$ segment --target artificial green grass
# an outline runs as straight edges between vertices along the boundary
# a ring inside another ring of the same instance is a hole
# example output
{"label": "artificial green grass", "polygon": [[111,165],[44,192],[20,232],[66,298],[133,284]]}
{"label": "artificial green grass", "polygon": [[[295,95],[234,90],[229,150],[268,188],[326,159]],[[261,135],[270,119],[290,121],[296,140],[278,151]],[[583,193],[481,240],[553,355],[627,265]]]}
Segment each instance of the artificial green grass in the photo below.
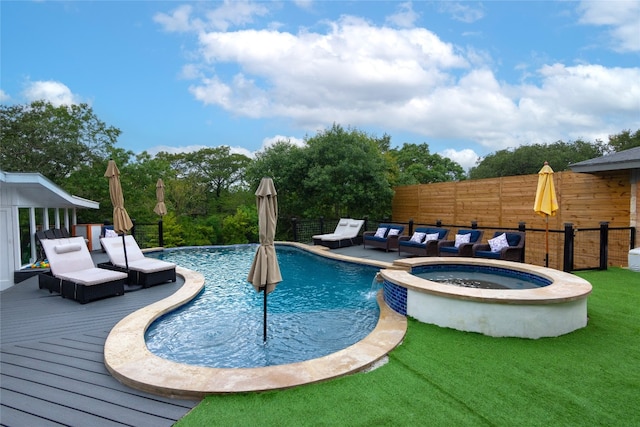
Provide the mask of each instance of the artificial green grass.
{"label": "artificial green grass", "polygon": [[565,336],[534,340],[511,338],[495,338],[427,325],[410,319],[404,343],[390,353],[389,363],[371,372],[357,374],[322,383],[302,386],[287,390],[260,393],[210,396],[176,424],[180,427],[203,426],[415,426],[419,425],[466,426],[496,425],[501,426],[631,426],[640,424],[640,273],[613,267],[607,271],[581,272],[577,274],[591,282],[594,288],[588,302],[588,326]]}

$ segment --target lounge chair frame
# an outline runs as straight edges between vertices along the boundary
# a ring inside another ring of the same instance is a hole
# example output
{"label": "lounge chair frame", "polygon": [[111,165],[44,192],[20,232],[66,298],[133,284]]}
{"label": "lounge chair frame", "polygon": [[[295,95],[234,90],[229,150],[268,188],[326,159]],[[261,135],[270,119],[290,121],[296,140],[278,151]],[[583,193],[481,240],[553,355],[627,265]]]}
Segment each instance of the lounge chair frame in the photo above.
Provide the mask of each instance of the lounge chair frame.
{"label": "lounge chair frame", "polygon": [[101,243],[110,259],[110,262],[99,263],[97,267],[115,271],[123,272],[128,274],[128,284],[133,285],[139,285],[145,288],[168,282],[176,282],[176,264],[150,258],[144,256],[133,236],[129,235],[124,237],[127,250],[128,270],[124,260],[124,252],[122,244],[122,237],[101,238]]}
{"label": "lounge chair frame", "polygon": [[[80,237],[70,237],[72,238],[48,239],[42,239],[41,243],[49,261],[51,270],[38,275],[39,289],[47,289],[50,293],[57,292],[63,297],[75,300],[83,304],[88,302],[107,297],[124,295],[124,286],[127,280],[127,275],[117,272],[105,273],[103,269],[96,268],[86,245],[84,238]],[[67,248],[67,250],[58,250],[61,248]],[[75,279],[68,276],[75,276]]]}

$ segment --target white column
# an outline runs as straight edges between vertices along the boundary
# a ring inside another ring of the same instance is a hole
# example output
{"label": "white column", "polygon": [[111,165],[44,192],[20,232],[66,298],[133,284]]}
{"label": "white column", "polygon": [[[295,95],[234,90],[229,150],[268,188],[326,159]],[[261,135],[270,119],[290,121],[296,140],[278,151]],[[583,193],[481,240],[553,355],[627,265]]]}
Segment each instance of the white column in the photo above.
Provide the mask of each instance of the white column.
{"label": "white column", "polygon": [[30,206],[29,211],[30,237],[31,247],[31,254],[30,261],[33,262],[37,259],[36,246],[35,242],[36,224],[35,208]]}

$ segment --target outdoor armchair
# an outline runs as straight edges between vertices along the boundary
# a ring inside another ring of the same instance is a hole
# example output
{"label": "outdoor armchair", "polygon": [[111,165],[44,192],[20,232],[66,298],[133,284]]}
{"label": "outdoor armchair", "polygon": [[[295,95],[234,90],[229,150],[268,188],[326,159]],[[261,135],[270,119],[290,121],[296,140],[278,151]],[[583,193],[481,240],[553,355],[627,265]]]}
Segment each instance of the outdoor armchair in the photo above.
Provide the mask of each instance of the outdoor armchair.
{"label": "outdoor armchair", "polygon": [[442,228],[416,227],[416,228],[412,236],[400,236],[398,240],[398,252],[399,256],[403,252],[415,255],[424,256],[438,256],[438,243],[443,240],[448,236],[449,230]]}
{"label": "outdoor armchair", "polygon": [[473,245],[472,250],[474,258],[476,257],[505,260],[519,262],[523,262],[524,256],[525,233],[512,231],[496,231],[492,239],[485,244],[478,243]]}
{"label": "outdoor armchair", "polygon": [[443,240],[438,243],[438,256],[453,256],[472,257],[473,253],[473,244],[477,243],[482,241],[483,231],[475,229],[470,230],[464,229],[460,229],[455,236],[454,240]]}
{"label": "outdoor armchair", "polygon": [[385,249],[385,251],[394,250],[398,248],[398,241],[404,230],[404,225],[388,224],[380,224],[376,231],[367,231],[363,233],[363,247],[366,249],[367,245],[371,247]]}

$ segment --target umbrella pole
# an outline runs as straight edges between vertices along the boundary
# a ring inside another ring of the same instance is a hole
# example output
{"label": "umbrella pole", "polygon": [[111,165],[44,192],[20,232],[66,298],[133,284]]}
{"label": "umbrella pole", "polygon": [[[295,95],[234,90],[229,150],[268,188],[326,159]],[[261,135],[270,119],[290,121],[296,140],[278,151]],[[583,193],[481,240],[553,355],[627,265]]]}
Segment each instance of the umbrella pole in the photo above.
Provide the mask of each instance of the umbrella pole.
{"label": "umbrella pole", "polygon": [[263,309],[263,342],[266,342],[267,338],[267,287],[266,284],[264,288]]}
{"label": "umbrella pole", "polygon": [[546,231],[545,235],[546,239],[546,243],[545,262],[545,267],[549,267],[549,233],[548,214],[546,217]]}
{"label": "umbrella pole", "polygon": [[125,233],[122,233],[122,238],[123,246],[125,261],[125,266],[128,274],[128,262],[126,246],[125,239]]}

